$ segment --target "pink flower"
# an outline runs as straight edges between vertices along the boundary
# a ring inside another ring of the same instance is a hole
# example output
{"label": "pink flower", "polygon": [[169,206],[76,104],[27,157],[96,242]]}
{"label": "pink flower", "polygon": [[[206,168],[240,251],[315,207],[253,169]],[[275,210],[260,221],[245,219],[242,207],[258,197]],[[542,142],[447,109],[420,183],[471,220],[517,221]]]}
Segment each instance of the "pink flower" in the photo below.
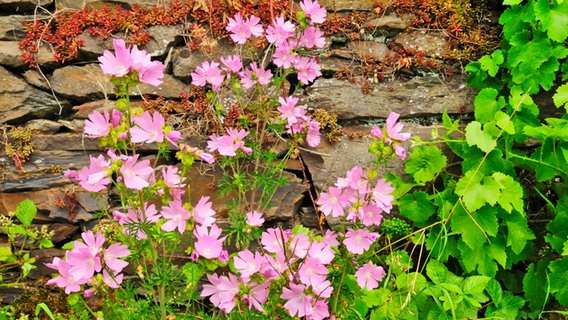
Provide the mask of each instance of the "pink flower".
{"label": "pink flower", "polygon": [[273,76],[271,70],[265,70],[260,68],[255,61],[250,64],[250,68],[247,68],[239,73],[243,87],[247,89],[252,88],[256,84],[265,85],[269,84]]}
{"label": "pink flower", "polygon": [[342,189],[334,187],[329,187],[327,193],[323,192],[321,193],[319,198],[316,203],[320,206],[320,210],[327,216],[331,215],[333,217],[340,217],[345,214],[344,209],[351,204],[348,198],[342,194]]}
{"label": "pink flower", "polygon": [[204,284],[201,294],[201,297],[209,297],[211,303],[226,313],[228,313],[235,307],[235,299],[239,292],[239,283],[237,278],[233,274],[229,274],[229,277],[223,276],[219,276],[216,274],[206,276],[210,284]]}
{"label": "pink flower", "polygon": [[373,203],[369,203],[358,210],[358,216],[364,226],[371,226],[373,225],[378,226],[382,223],[382,214],[383,210]]}
{"label": "pink flower", "polygon": [[332,248],[330,243],[328,243],[324,238],[321,242],[315,241],[312,242],[310,248],[309,248],[307,257],[311,258],[315,258],[319,260],[321,264],[325,265],[331,263],[335,256],[335,252]]}
{"label": "pink flower", "polygon": [[103,258],[106,266],[115,272],[120,273],[129,263],[118,258],[128,257],[131,253],[128,248],[128,247],[119,243],[114,243],[108,247],[104,252]]}
{"label": "pink flower", "polygon": [[106,187],[111,181],[110,175],[111,173],[109,169],[110,167],[110,161],[106,160],[102,154],[95,158],[94,156],[90,155],[90,163],[89,167],[83,167],[80,172],[77,173],[75,179],[85,190],[93,192],[98,192],[106,188]]}
{"label": "pink flower", "polygon": [[394,190],[390,182],[386,182],[386,178],[382,178],[377,181],[377,183],[373,189],[372,194],[372,198],[373,200],[379,208],[386,212],[390,212],[392,208],[392,203],[395,197],[391,194]]}
{"label": "pink flower", "polygon": [[273,253],[277,253],[283,251],[287,242],[289,237],[287,233],[285,233],[282,229],[276,228],[269,228],[261,235],[261,242],[264,248],[268,252]]}
{"label": "pink flower", "polygon": [[372,136],[377,138],[381,140],[383,139],[383,134],[381,129],[376,126],[373,126],[370,133],[371,135]]}
{"label": "pink flower", "polygon": [[369,191],[368,183],[366,174],[361,167],[355,166],[349,171],[347,173],[345,178],[341,177],[337,179],[336,185],[341,188],[345,188],[348,187],[359,192],[360,195],[366,195]]}
{"label": "pink flower", "polygon": [[239,55],[230,55],[232,56],[225,57],[221,57],[220,59],[222,63],[227,67],[223,69],[228,73],[236,73],[240,72],[243,66],[241,59]]}
{"label": "pink flower", "polygon": [[160,218],[154,204],[150,204],[144,203],[143,209],[128,209],[127,214],[125,214],[119,211],[114,211],[113,216],[114,220],[118,222],[120,225],[124,225],[123,233],[130,235],[135,235],[138,240],[144,239],[148,238],[144,230],[144,225],[150,223],[156,223]]}
{"label": "pink flower", "polygon": [[164,82],[161,80],[164,76],[164,71],[165,67],[161,61],[152,61],[151,63],[143,66],[138,70],[138,75],[140,82],[146,83],[156,87],[162,84]]}
{"label": "pink flower", "polygon": [[318,146],[321,140],[320,125],[319,121],[314,120],[310,120],[308,123],[308,131],[306,137],[306,141],[310,147],[314,147]]}
{"label": "pink flower", "polygon": [[305,1],[300,2],[300,6],[305,13],[306,17],[310,18],[312,24],[315,23],[321,23],[325,22],[326,18],[326,9],[322,7],[321,6],[317,1],[307,0],[303,0]]}
{"label": "pink flower", "polygon": [[112,122],[112,126],[115,128],[119,126],[122,121],[123,117],[123,113],[118,110],[119,109],[112,109],[112,115],[111,113]]}
{"label": "pink flower", "polygon": [[365,288],[368,290],[372,290],[378,287],[378,282],[381,281],[385,273],[384,269],[380,266],[376,266],[374,263],[369,262],[358,269],[355,274],[356,280],[358,284],[361,288]]}
{"label": "pink flower", "polygon": [[308,258],[301,264],[298,270],[298,275],[301,282],[306,285],[310,285],[316,287],[318,286],[326,280],[326,277],[329,272],[329,270],[322,264],[318,258]]}
{"label": "pink flower", "polygon": [[313,59],[309,57],[298,57],[294,63],[294,67],[298,72],[297,76],[299,81],[306,85],[313,81],[319,76],[321,75],[320,67],[318,63]]}
{"label": "pink flower", "polygon": [[130,130],[131,142],[136,143],[144,142],[149,143],[156,142],[160,143],[164,141],[164,133],[163,128],[165,121],[164,117],[160,113],[155,111],[152,117],[148,111],[144,111],[141,117],[132,117],[132,121],[138,126],[133,126]]}
{"label": "pink flower", "polygon": [[125,186],[130,189],[137,190],[141,190],[144,188],[149,186],[149,182],[154,172],[151,166],[149,160],[143,160],[137,163],[138,158],[140,154],[136,154],[136,155],[129,158],[125,161],[119,170],[122,175]]}
{"label": "pink flower", "polygon": [[66,261],[55,257],[52,265],[56,265],[58,271],[60,275],[58,277],[51,279],[46,282],[46,285],[56,285],[60,288],[65,288],[65,293],[68,294],[75,292],[79,292],[81,289],[81,285],[89,282],[91,280],[88,278],[84,278],[76,279],[70,271],[71,267]]}
{"label": "pink flower", "polygon": [[398,144],[396,144],[395,146],[394,144],[395,153],[401,160],[405,160],[406,156],[406,152],[404,148]]}
{"label": "pink flower", "polygon": [[222,155],[229,156],[236,156],[236,151],[240,149],[244,152],[248,154],[252,153],[252,149],[244,147],[244,141],[242,141],[249,133],[243,129],[237,131],[236,129],[231,128],[227,128],[228,135],[220,136],[213,134],[210,136],[210,140],[208,142],[208,149],[212,152],[216,150]]}
{"label": "pink flower", "polygon": [[196,251],[199,255],[204,257],[208,259],[217,259],[221,255],[222,247],[223,242],[226,237],[218,238],[221,234],[222,230],[215,224],[213,224],[210,229],[207,227],[200,225],[196,226],[193,232],[197,240],[194,245]]}
{"label": "pink flower", "polygon": [[400,141],[405,141],[409,139],[410,139],[411,135],[410,133],[400,133],[404,125],[402,123],[398,122],[397,121],[400,115],[394,112],[391,112],[387,118],[386,123],[386,131],[389,137],[392,139]]}
{"label": "pink flower", "polygon": [[310,49],[314,47],[321,48],[325,47],[326,43],[323,32],[317,28],[311,26],[306,28],[302,34],[300,39],[298,43],[306,48]]}
{"label": "pink flower", "polygon": [[295,284],[290,281],[289,286],[291,288],[285,287],[282,288],[282,293],[280,296],[281,299],[287,300],[284,306],[292,317],[296,316],[301,317],[306,316],[311,314],[311,302],[313,298],[305,293],[306,286],[302,284]]}
{"label": "pink flower", "polygon": [[277,98],[281,106],[276,109],[281,113],[279,118],[286,120],[290,123],[296,123],[299,119],[303,118],[304,114],[301,108],[296,108],[296,105],[299,100],[299,98],[295,96],[290,96],[286,98],[282,97]]}
{"label": "pink flower", "polygon": [[191,73],[192,80],[192,84],[198,86],[205,86],[207,82],[212,84],[214,91],[219,90],[220,87],[224,80],[224,77],[218,63],[214,62],[204,61],[200,66],[196,68],[195,72]]}
{"label": "pink flower", "polygon": [[288,41],[284,41],[286,42],[281,43],[276,47],[275,51],[272,56],[274,64],[279,67],[287,69],[291,67],[296,61],[297,53],[293,51],[291,46]]}
{"label": "pink flower", "polygon": [[181,188],[185,187],[185,184],[181,183],[186,179],[181,177],[180,177],[178,173],[179,169],[176,167],[172,166],[168,166],[162,169],[162,175],[164,182],[168,188]]}
{"label": "pink flower", "polygon": [[289,21],[285,21],[283,17],[279,16],[274,20],[271,25],[267,28],[266,33],[266,38],[269,43],[273,43],[278,44],[285,42],[288,38],[294,35],[295,29],[294,24]]}
{"label": "pink flower", "polygon": [[246,221],[247,225],[253,227],[261,227],[263,224],[265,220],[262,213],[255,211],[251,211],[246,213],[247,220]]}
{"label": "pink flower", "polygon": [[315,320],[322,320],[327,318],[330,316],[327,302],[323,300],[318,300],[313,304],[312,313],[310,319]]}
{"label": "pink flower", "polygon": [[161,227],[161,229],[169,232],[174,230],[177,228],[180,234],[183,234],[186,228],[186,222],[191,216],[190,212],[182,205],[181,201],[173,200],[168,203],[168,206],[162,207],[161,215],[167,220]]}
{"label": "pink flower", "polygon": [[290,258],[285,255],[284,251],[281,251],[276,254],[276,259],[269,255],[265,255],[264,258],[265,260],[261,268],[260,273],[267,279],[275,279],[283,275],[288,268],[289,264],[292,264],[297,259],[293,258],[294,257]]}
{"label": "pink flower", "polygon": [[346,247],[348,251],[354,254],[362,254],[367,251],[370,247],[373,242],[379,237],[379,234],[370,232],[364,229],[360,229],[356,230],[350,228],[345,235],[345,240],[344,238],[343,243]]}
{"label": "pink flower", "polygon": [[253,15],[248,18],[245,21],[239,11],[233,18],[229,18],[229,21],[225,29],[230,32],[230,36],[232,40],[236,43],[241,44],[245,44],[248,39],[253,35],[257,36],[261,36],[263,32],[263,28],[259,23],[261,19]]}
{"label": "pink flower", "polygon": [[109,117],[109,113],[108,110],[104,110],[104,113],[102,114],[96,111],[94,111],[88,116],[88,120],[85,121],[84,130],[84,135],[89,138],[96,138],[105,137],[109,133],[111,125]]}
{"label": "pink flower", "polygon": [[239,252],[233,259],[235,269],[239,272],[241,278],[245,279],[249,279],[254,274],[260,271],[262,265],[265,260],[258,251],[253,254],[250,250],[247,249]]}
{"label": "pink flower", "polygon": [[266,281],[258,286],[256,282],[250,283],[250,290],[248,295],[243,295],[243,300],[245,303],[248,302],[250,311],[253,307],[260,312],[265,312],[262,306],[267,300],[269,292],[270,281]]}
{"label": "pink flower", "polygon": [[124,76],[130,72],[132,66],[133,60],[129,50],[126,47],[125,41],[122,39],[114,39],[113,44],[115,51],[116,56],[107,50],[104,51],[102,56],[97,59],[100,61],[100,66],[104,74],[109,74],[118,77]]}
{"label": "pink flower", "polygon": [[72,250],[67,252],[66,261],[70,266],[69,273],[73,276],[75,280],[79,280],[83,278],[90,279],[94,274],[94,272],[100,272],[102,268],[101,259],[102,246],[105,241],[103,234],[99,232],[95,235],[90,230],[81,234],[84,241],[84,243],[79,241],[74,241],[74,246]]}
{"label": "pink flower", "polygon": [[105,268],[102,273],[103,275],[103,282],[111,288],[116,289],[118,289],[123,280],[123,274],[119,274],[117,275],[109,273]]}
{"label": "pink flower", "polygon": [[216,213],[212,208],[212,202],[209,201],[210,197],[208,196],[202,196],[198,202],[193,209],[193,219],[197,222],[206,227],[212,226],[216,220],[214,217]]}

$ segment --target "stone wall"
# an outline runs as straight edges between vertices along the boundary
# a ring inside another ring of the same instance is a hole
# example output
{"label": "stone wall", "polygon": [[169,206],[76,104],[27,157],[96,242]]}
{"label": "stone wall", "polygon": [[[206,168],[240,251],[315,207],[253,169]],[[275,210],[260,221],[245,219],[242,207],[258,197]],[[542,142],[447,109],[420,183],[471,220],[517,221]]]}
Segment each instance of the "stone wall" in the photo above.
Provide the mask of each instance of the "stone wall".
{"label": "stone wall", "polygon": [[[80,58],[64,64],[55,63],[50,48],[42,47],[38,57],[40,69],[30,69],[21,61],[18,43],[25,35],[21,23],[21,19],[32,19],[34,14],[45,15],[45,11],[35,9],[38,3],[49,11],[78,8],[84,5],[100,5],[107,1],[25,0],[0,0],[0,125],[5,129],[9,126],[24,126],[33,129],[34,152],[24,166],[25,173],[19,173],[12,160],[0,149],[0,214],[12,211],[22,199],[31,198],[40,210],[37,223],[50,223],[58,232],[57,242],[64,242],[75,236],[78,229],[86,226],[101,206],[108,206],[107,197],[102,198],[102,203],[62,176],[62,171],[69,168],[78,169],[88,162],[88,155],[101,152],[95,141],[83,138],[81,132],[83,121],[91,111],[112,105],[112,86],[94,59],[112,46],[111,40],[82,34],[85,45],[80,50]],[[310,109],[322,108],[336,114],[347,133],[370,132],[369,123],[379,123],[392,111],[399,113],[406,123],[407,130],[425,138],[430,136],[432,120],[436,121],[444,109],[455,115],[471,113],[474,93],[466,85],[464,77],[458,74],[447,80],[440,74],[421,75],[410,69],[381,81],[370,79],[373,84],[367,94],[362,94],[361,84],[339,79],[334,75],[346,67],[356,70],[362,58],[380,61],[386,57],[393,46],[420,50],[433,59],[443,59],[446,41],[442,32],[418,30],[411,28],[410,18],[386,11],[380,15],[372,14],[374,1],[350,0],[321,0],[329,12],[336,11],[340,14],[350,14],[352,9],[367,13],[368,23],[393,37],[373,36],[353,41],[343,38],[340,43],[329,38],[325,53],[320,58],[323,75],[302,93],[300,103]],[[205,59],[215,59],[233,52],[234,48],[224,40],[219,41],[208,53],[190,50],[184,41],[182,26],[157,26],[150,28],[151,40],[141,48],[167,64],[167,74],[162,85],[157,88],[143,85],[131,94],[138,100],[141,94],[177,99],[182,90],[188,91],[191,72]],[[349,139],[346,135],[336,144],[324,143],[312,152],[304,151],[302,155],[317,192],[330,185],[354,165],[367,165],[371,158],[367,151],[368,138]],[[291,224],[301,221],[307,225],[317,225],[314,215],[300,208],[307,189],[300,179],[292,178],[293,184],[280,190],[275,200],[275,208],[268,213],[268,220]],[[194,173],[193,183],[205,193],[211,177]],[[133,3],[154,4],[159,1],[138,1],[121,0],[107,2],[128,5]],[[204,140],[187,136],[192,145],[204,146]],[[401,170],[401,162],[394,164],[389,170]],[[290,162],[291,173],[299,164]],[[64,199],[68,194],[73,194],[73,199]],[[217,204],[217,209],[222,212],[221,204]]]}

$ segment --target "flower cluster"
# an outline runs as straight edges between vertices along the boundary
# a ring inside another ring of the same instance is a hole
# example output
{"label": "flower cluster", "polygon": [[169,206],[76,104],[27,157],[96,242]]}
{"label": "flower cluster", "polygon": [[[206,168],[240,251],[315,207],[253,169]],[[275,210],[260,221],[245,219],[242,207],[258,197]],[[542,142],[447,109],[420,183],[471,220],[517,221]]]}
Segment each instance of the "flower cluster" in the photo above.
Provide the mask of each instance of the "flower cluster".
{"label": "flower cluster", "polygon": [[225,156],[231,157],[236,156],[236,152],[240,150],[247,154],[252,154],[252,149],[244,146],[244,142],[243,140],[249,133],[243,129],[239,130],[232,128],[226,128],[227,135],[219,136],[216,134],[212,134],[207,144],[208,149],[212,152],[217,151],[220,155]]}
{"label": "flower cluster", "polygon": [[81,290],[81,286],[85,284],[99,285],[95,279],[95,273],[102,273],[102,281],[111,288],[118,288],[123,279],[122,271],[129,263],[120,259],[130,255],[130,251],[127,246],[115,242],[106,248],[102,248],[105,241],[104,236],[99,232],[94,235],[92,231],[88,231],[81,234],[83,241],[74,241],[73,249],[67,252],[64,260],[56,256],[52,263],[45,265],[58,271],[60,275],[47,281],[47,285],[56,285],[61,288],[65,288],[65,293],[77,292]]}
{"label": "flower cluster", "polygon": [[387,118],[385,128],[382,130],[374,125],[371,131],[371,136],[374,137],[374,142],[370,144],[368,151],[380,157],[385,157],[393,154],[392,150],[403,161],[406,157],[406,152],[401,143],[411,138],[411,133],[402,133],[401,131],[404,125],[397,121],[400,115],[392,111]]}
{"label": "flower cluster", "polygon": [[159,86],[162,82],[164,67],[163,63],[159,61],[152,61],[150,55],[144,50],[139,50],[135,44],[132,48],[126,46],[124,39],[114,39],[113,43],[115,54],[107,50],[103,51],[103,56],[99,57],[100,66],[104,74],[108,74],[117,77],[123,77],[134,71],[137,75],[137,79],[141,82],[149,84],[153,86]]}
{"label": "flower cluster", "polygon": [[313,147],[318,146],[321,140],[320,125],[319,121],[313,120],[311,116],[306,114],[306,110],[296,106],[299,98],[294,96],[291,96],[287,98],[279,97],[278,102],[279,100],[280,106],[276,109],[281,113],[280,118],[287,121],[286,128],[288,134],[293,135],[306,132],[306,140],[309,146]]}

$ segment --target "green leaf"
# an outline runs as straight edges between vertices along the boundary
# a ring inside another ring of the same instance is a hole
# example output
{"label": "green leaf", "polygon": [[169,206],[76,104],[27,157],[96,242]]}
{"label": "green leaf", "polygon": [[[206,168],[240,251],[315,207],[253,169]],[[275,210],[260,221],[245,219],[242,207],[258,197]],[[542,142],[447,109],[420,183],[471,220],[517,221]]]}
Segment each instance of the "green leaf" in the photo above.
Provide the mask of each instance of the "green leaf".
{"label": "green leaf", "polygon": [[513,208],[519,212],[524,213],[524,203],[523,199],[524,195],[523,189],[519,182],[512,177],[507,175],[500,172],[496,172],[492,175],[498,185],[501,191],[498,201],[499,205],[510,214]]}
{"label": "green leaf", "polygon": [[565,106],[568,101],[568,83],[565,83],[558,88],[556,92],[553,96],[553,100],[557,108],[559,108]]}
{"label": "green leaf", "polygon": [[447,159],[438,147],[431,145],[414,148],[405,164],[405,169],[406,173],[412,176],[417,183],[424,183],[432,180],[446,167]]}
{"label": "green leaf", "polygon": [[547,0],[540,0],[536,2],[535,9],[536,17],[541,23],[541,27],[548,32],[547,33],[550,38],[560,43],[564,42],[568,36],[568,2],[551,2]]}
{"label": "green leaf", "polygon": [[503,3],[503,5],[508,5],[512,6],[517,5],[521,3],[522,3],[523,0],[504,0]]}
{"label": "green leaf", "polygon": [[450,132],[455,131],[459,129],[459,119],[457,119],[454,121],[451,120],[451,119],[444,108],[444,111],[442,117],[443,124],[446,131]]}
{"label": "green leaf", "polygon": [[482,293],[485,289],[491,278],[486,276],[476,275],[478,276],[472,276],[465,278],[463,285],[463,292],[466,294],[475,294]]}
{"label": "green leaf", "polygon": [[399,199],[399,206],[400,214],[405,217],[415,222],[418,227],[424,226],[427,221],[429,217],[436,213],[436,208],[432,201],[428,199],[428,194],[421,191],[417,191],[412,194],[409,194]]}
{"label": "green leaf", "polygon": [[507,246],[510,247],[515,254],[520,254],[526,245],[527,241],[532,240],[536,238],[534,234],[528,226],[528,222],[526,217],[517,212],[513,212],[506,220],[507,230],[508,228]]}
{"label": "green leaf", "polygon": [[25,228],[26,227],[30,226],[37,212],[37,208],[33,201],[29,200],[30,199],[26,199],[19,203],[17,207],[16,212],[16,216]]}
{"label": "green leaf", "polygon": [[491,77],[495,77],[497,73],[499,70],[500,66],[504,61],[504,56],[502,51],[500,50],[495,50],[491,55],[491,56],[486,55],[480,58],[479,61],[480,62],[483,69],[487,71],[487,72]]}
{"label": "green leaf", "polygon": [[474,249],[488,240],[488,236],[494,236],[497,234],[499,226],[495,208],[484,206],[476,212],[468,213],[465,210],[456,208],[451,218],[451,222],[452,231],[462,235],[462,240],[472,249]]}
{"label": "green leaf", "polygon": [[438,284],[446,283],[446,282],[448,278],[449,272],[445,266],[441,263],[433,259],[431,259],[428,263],[426,267],[426,273],[430,279],[433,283]]}
{"label": "green leaf", "polygon": [[40,249],[47,248],[52,248],[54,246],[51,240],[49,239],[42,239],[40,242],[39,247],[40,245]]}
{"label": "green leaf", "polygon": [[564,250],[564,244],[568,238],[568,228],[565,226],[568,226],[568,197],[564,196],[558,203],[556,207],[556,215],[554,219],[548,223],[546,227],[550,234],[546,235],[545,239],[557,253],[561,254]]}
{"label": "green leaf", "polygon": [[473,272],[476,270],[482,275],[494,277],[498,269],[497,263],[503,267],[506,267],[507,257],[505,249],[505,241],[499,237],[491,238],[489,242],[478,246],[474,249],[472,249],[464,243],[459,243],[458,248],[461,253],[461,260],[464,268],[468,273]]}
{"label": "green leaf", "polygon": [[384,288],[377,288],[379,289],[375,289],[368,291],[366,291],[363,296],[363,300],[365,301],[367,307],[370,308],[384,305],[388,302],[390,294],[390,291]]}
{"label": "green leaf", "polygon": [[501,302],[503,294],[501,286],[497,280],[495,279],[490,279],[490,280],[487,284],[485,289],[490,296],[493,301],[493,303],[497,304]]}
{"label": "green leaf", "polygon": [[500,128],[507,133],[511,135],[514,135],[516,131],[515,130],[514,123],[512,122],[510,116],[505,113],[501,111],[497,111],[494,116],[495,122],[496,125]]}
{"label": "green leaf", "polygon": [[494,149],[496,146],[496,142],[493,136],[482,130],[482,126],[480,122],[474,121],[467,125],[466,130],[466,139],[467,143],[471,146],[476,146],[482,150],[487,153]]}
{"label": "green leaf", "polygon": [[566,285],[568,282],[568,256],[561,259],[554,261],[549,264],[550,276],[550,286],[551,292],[555,294],[556,299],[564,306],[568,306],[568,286]]}
{"label": "green leaf", "polygon": [[525,297],[528,301],[531,310],[541,310],[546,301],[546,298],[549,284],[547,278],[547,270],[549,261],[545,260],[541,260],[530,264],[523,279],[523,289]]}
{"label": "green leaf", "polygon": [[479,92],[474,101],[475,111],[474,111],[476,120],[483,124],[494,120],[495,113],[501,110],[505,105],[505,101],[502,96],[498,96],[499,92],[495,89],[491,88],[485,88]]}
{"label": "green leaf", "polygon": [[477,210],[487,203],[491,205],[495,205],[500,197],[501,193],[500,188],[496,181],[491,177],[485,177],[479,173],[475,174],[473,171],[469,171],[456,184],[455,191],[458,196],[462,196],[462,198],[466,208],[470,211],[475,211]]}
{"label": "green leaf", "polygon": [[507,9],[503,12],[499,18],[499,22],[503,27],[503,34],[505,39],[508,40],[512,38],[516,34],[524,31],[531,28],[530,22],[534,21],[535,17],[534,10],[534,5],[531,1],[527,4],[522,6],[513,6]]}
{"label": "green leaf", "polygon": [[10,245],[5,246],[3,245],[1,246],[0,247],[0,262],[5,262],[10,258],[13,256],[12,250]]}
{"label": "green leaf", "polygon": [[496,306],[492,304],[488,306],[485,315],[486,318],[491,319],[518,319],[519,310],[524,306],[525,302],[522,298],[512,295],[508,295],[503,298],[501,302]]}

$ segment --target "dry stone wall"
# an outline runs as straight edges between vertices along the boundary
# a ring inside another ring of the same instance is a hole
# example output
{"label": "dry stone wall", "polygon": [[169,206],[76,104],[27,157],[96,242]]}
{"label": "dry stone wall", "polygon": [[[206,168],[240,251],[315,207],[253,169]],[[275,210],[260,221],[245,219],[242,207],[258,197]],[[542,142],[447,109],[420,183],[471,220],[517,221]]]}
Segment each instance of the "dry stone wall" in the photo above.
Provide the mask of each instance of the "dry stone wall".
{"label": "dry stone wall", "polygon": [[[94,213],[109,204],[107,194],[98,200],[62,176],[62,171],[70,168],[79,169],[88,162],[88,156],[101,152],[95,141],[83,138],[81,132],[83,121],[91,111],[112,106],[112,86],[97,65],[96,57],[112,47],[112,41],[83,33],[84,46],[80,49],[79,58],[64,64],[54,62],[52,52],[47,46],[41,47],[38,55],[39,69],[28,69],[21,60],[18,43],[25,36],[21,21],[58,10],[119,3],[128,6],[134,4],[152,5],[163,1],[132,1],[0,0],[0,125],[5,132],[8,126],[23,126],[33,129],[34,152],[24,166],[25,174],[19,173],[13,162],[0,146],[0,215],[13,210],[22,199],[29,198],[36,202],[40,211],[37,223],[49,223],[57,231],[58,241],[64,242],[76,235],[77,230],[92,219]],[[325,54],[320,57],[323,75],[302,92],[300,104],[309,109],[323,108],[336,114],[347,132],[369,132],[371,122],[380,122],[392,111],[399,113],[407,123],[406,129],[427,139],[431,131],[430,123],[418,121],[431,117],[436,118],[446,109],[449,113],[462,114],[472,111],[473,91],[466,86],[464,77],[458,74],[447,80],[436,74],[425,75],[411,74],[375,82],[367,94],[362,94],[361,85],[337,78],[335,74],[347,67],[355,70],[362,58],[380,61],[385,58],[390,50],[387,41],[394,41],[397,46],[422,50],[430,57],[442,59],[446,41],[442,34],[435,31],[426,32],[411,29],[410,17],[388,13],[382,16],[374,16],[366,23],[394,35],[390,38],[372,37],[354,41],[333,42],[330,36]],[[151,40],[142,48],[167,64],[167,72],[162,85],[157,88],[143,85],[132,91],[133,99],[139,99],[141,94],[176,99],[182,90],[188,90],[191,72],[206,59],[215,59],[232,53],[234,48],[223,39],[207,53],[190,50],[184,41],[182,26],[157,26],[150,29]],[[336,144],[324,143],[313,152],[303,151],[302,155],[318,192],[330,185],[354,165],[367,165],[370,160],[367,150],[368,138],[349,139],[345,136]],[[300,209],[307,189],[300,179],[291,176],[292,185],[281,189],[275,199],[275,206],[267,215],[268,220],[292,224],[300,221],[313,226],[314,218]],[[372,12],[374,0],[322,0],[328,11],[348,14],[352,10]],[[202,175],[198,170],[192,174],[192,180],[198,191],[192,191],[194,195],[210,192],[207,186],[213,178],[214,173]],[[205,141],[196,137],[186,137],[192,145],[204,146]],[[401,163],[395,163],[389,170],[401,170]],[[218,200],[217,209],[223,214],[222,203]],[[62,201],[67,194],[74,194],[73,198]],[[148,148],[146,152],[151,158],[152,150]],[[290,163],[293,170],[298,163]]]}

